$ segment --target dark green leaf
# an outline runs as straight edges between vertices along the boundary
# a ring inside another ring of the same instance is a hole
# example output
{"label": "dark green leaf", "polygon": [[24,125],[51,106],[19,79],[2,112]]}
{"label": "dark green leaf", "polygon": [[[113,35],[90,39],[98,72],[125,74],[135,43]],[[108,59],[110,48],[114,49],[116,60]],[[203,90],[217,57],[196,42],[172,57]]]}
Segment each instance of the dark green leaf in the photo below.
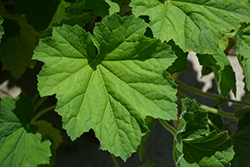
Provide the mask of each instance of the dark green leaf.
{"label": "dark green leaf", "polygon": [[232,141],[234,145],[234,148],[235,154],[234,158],[231,163],[232,163],[232,167],[249,167],[250,163],[250,156],[249,152],[250,148],[250,126],[249,124],[247,125],[241,129],[236,131],[231,137]]}
{"label": "dark green leaf", "polygon": [[217,134],[216,131],[209,132],[207,117],[207,113],[204,111],[200,111],[195,101],[192,101],[188,99],[183,99],[183,111],[181,115],[180,122],[174,142],[174,158],[177,166],[182,167],[188,166],[197,167],[224,167],[229,165],[234,155],[233,147],[228,135],[227,132]]}
{"label": "dark green leaf", "polygon": [[25,14],[29,24],[30,24],[37,30],[43,30],[47,28],[50,24],[54,16],[61,1],[59,0],[14,0],[14,5],[16,12],[20,13]]}
{"label": "dark green leaf", "polygon": [[172,46],[172,50],[174,51],[178,58],[176,60],[167,70],[170,74],[186,71],[187,71],[188,67],[187,66],[188,62],[187,61],[188,52],[184,53],[180,47],[174,44],[176,43],[172,42],[174,41],[172,40],[167,43],[171,46]]}
{"label": "dark green leaf", "polygon": [[224,53],[222,49],[219,48],[216,54],[212,55],[203,55],[197,54],[197,56],[201,65],[208,66],[212,67],[215,77],[218,88],[219,93],[224,97],[226,97],[230,91],[231,89],[234,94],[236,97],[236,81],[235,74],[231,66],[231,64],[227,57]]}
{"label": "dark green leaf", "polygon": [[154,163],[154,160],[151,160],[142,165],[139,167],[153,167]]}

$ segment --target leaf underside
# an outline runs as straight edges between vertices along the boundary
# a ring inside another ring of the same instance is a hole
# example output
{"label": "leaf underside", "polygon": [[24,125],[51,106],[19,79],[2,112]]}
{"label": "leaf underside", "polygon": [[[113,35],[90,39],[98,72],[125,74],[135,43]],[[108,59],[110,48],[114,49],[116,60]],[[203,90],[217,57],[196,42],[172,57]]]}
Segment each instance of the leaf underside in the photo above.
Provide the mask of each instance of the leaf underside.
{"label": "leaf underside", "polygon": [[[141,138],[148,130],[143,121],[147,115],[154,118],[171,119],[176,119],[176,105],[172,102],[176,102],[176,86],[171,77],[165,70],[176,58],[169,46],[155,39],[150,39],[143,36],[147,26],[145,22],[133,16],[121,18],[116,14],[103,19],[101,23],[97,23],[93,36],[78,26],[71,27],[66,25],[59,27],[53,29],[52,37],[41,40],[35,51],[33,58],[45,62],[41,72],[38,76],[38,90],[42,96],[55,94],[58,100],[56,110],[62,117],[63,121],[63,126],[72,140],[73,140],[91,129],[95,131],[96,136],[100,141],[100,148],[108,151],[125,160],[135,151],[141,140]],[[95,47],[97,48],[98,54],[95,53]]]}

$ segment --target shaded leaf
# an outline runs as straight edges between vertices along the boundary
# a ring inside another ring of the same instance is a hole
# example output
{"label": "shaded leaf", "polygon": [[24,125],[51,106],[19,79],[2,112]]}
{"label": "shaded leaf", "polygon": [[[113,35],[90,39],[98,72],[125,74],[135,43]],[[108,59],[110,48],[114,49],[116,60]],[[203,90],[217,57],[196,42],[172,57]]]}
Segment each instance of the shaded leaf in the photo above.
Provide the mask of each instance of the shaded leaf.
{"label": "shaded leaf", "polygon": [[[155,39],[150,39],[143,36],[147,26],[145,22],[133,16],[121,18],[116,14],[103,19],[101,23],[97,23],[94,32],[94,36],[84,31],[81,27],[77,26],[72,27],[66,25],[59,27],[53,29],[52,37],[41,40],[39,46],[37,47],[33,58],[46,62],[38,76],[38,89],[42,97],[43,96],[55,94],[58,100],[56,110],[62,117],[63,121],[63,126],[67,131],[68,135],[74,140],[85,132],[91,129],[95,131],[96,137],[101,141],[100,148],[103,150],[107,150],[116,156],[120,156],[124,161],[135,151],[141,140],[141,138],[148,130],[144,123],[144,119],[148,116],[170,120],[171,119],[176,119],[176,106],[175,102],[176,86],[170,75],[164,70],[174,62],[176,57],[171,51],[171,47]],[[95,46],[99,54],[95,54]]]}
{"label": "shaded leaf", "polygon": [[143,136],[140,144],[138,147],[137,152],[139,154],[141,161],[143,158],[143,154],[144,156],[146,145],[147,147],[147,139],[151,133],[154,128],[155,123],[156,121],[155,119],[151,117],[147,117],[145,120],[145,125],[148,127],[149,131],[146,135]]}
{"label": "shaded leaf", "polygon": [[0,44],[0,58],[5,68],[6,69],[10,71],[12,75],[16,78],[19,78],[25,71],[27,67],[32,68],[34,67],[35,63],[36,62],[31,60],[34,48],[37,46],[34,44],[36,40],[35,38],[38,33],[34,30],[32,26],[26,23],[28,22],[21,20],[23,21],[18,21],[18,25],[20,26],[20,32],[18,36],[14,35],[8,36],[8,34],[6,34],[6,35]]}
{"label": "shaded leaf", "polygon": [[62,0],[14,0],[14,3],[15,11],[22,14],[26,14],[25,15],[29,24],[31,24],[37,31],[47,29],[47,28],[50,24],[54,16],[61,1]]}
{"label": "shaded leaf", "polygon": [[154,163],[154,160],[151,160],[142,165],[139,167],[153,167]]}
{"label": "shaded leaf", "polygon": [[216,53],[223,34],[229,32],[233,29],[238,30],[240,26],[240,22],[250,22],[250,6],[247,0],[232,0],[228,1],[220,0],[215,1],[213,0],[173,0],[169,1],[159,0],[152,0],[148,1],[142,0],[132,0],[131,4],[132,10],[135,16],[146,15],[150,17],[150,26],[153,32],[154,36],[164,41],[168,41],[172,39],[178,45],[185,51],[192,51],[203,54],[208,53]]}
{"label": "shaded leaf", "polygon": [[42,141],[42,137],[40,133],[36,133],[37,128],[29,124],[33,115],[33,104],[31,100],[26,96],[24,94],[20,94],[16,99],[9,97],[4,97],[1,103],[0,112],[0,157],[0,167],[14,167],[19,166],[23,167],[28,166],[36,166],[40,164],[45,164],[49,163],[49,157],[51,156],[50,149],[51,144],[48,140]]}
{"label": "shaded leaf", "polygon": [[231,89],[234,94],[236,97],[236,81],[235,74],[231,66],[231,64],[227,57],[224,53],[222,49],[219,48],[216,54],[212,55],[203,55],[197,54],[197,56],[201,65],[208,66],[212,67],[215,77],[219,93],[224,97],[226,97],[230,91]]}
{"label": "shaded leaf", "polygon": [[1,16],[0,19],[0,40],[1,40],[4,33],[4,29],[2,25],[2,24],[4,20]]}
{"label": "shaded leaf", "polygon": [[243,128],[239,130],[236,131],[231,137],[232,141],[234,145],[234,148],[235,154],[234,158],[231,163],[232,163],[232,167],[248,167],[250,163],[250,156],[249,152],[250,148],[250,125],[248,124]]}

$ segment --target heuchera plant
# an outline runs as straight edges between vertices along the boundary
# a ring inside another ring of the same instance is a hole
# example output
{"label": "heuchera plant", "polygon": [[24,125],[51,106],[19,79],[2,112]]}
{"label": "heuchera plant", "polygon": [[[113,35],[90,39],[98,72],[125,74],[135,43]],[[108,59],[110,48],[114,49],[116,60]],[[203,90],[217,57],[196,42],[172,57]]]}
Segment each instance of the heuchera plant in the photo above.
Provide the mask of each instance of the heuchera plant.
{"label": "heuchera plant", "polygon": [[[37,76],[38,83],[37,88],[41,98],[37,94],[31,99],[26,95],[22,93],[15,98],[8,96],[2,98],[0,110],[0,167],[17,167],[45,165],[52,166],[56,157],[55,152],[62,141],[59,131],[44,120],[36,120],[44,113],[53,110],[62,117],[62,125],[73,142],[85,132],[92,129],[100,143],[100,149],[109,151],[117,167],[116,157],[120,157],[125,162],[136,150],[142,158],[146,144],[146,140],[153,128],[154,123],[157,118],[166,129],[174,135],[173,158],[177,167],[222,167],[226,166],[239,167],[247,167],[250,163],[250,103],[246,97],[244,101],[238,101],[226,98],[231,90],[236,96],[236,81],[235,74],[227,57],[230,50],[234,50],[245,75],[246,92],[250,91],[250,3],[246,0],[111,0],[0,0],[1,29],[0,58],[2,65],[2,71],[8,70],[17,79],[24,75],[27,68],[34,68],[38,61],[43,63],[41,71]],[[187,71],[187,54],[190,50],[195,52],[200,63],[203,67],[203,75],[214,72],[219,95],[204,93],[179,81],[172,74]],[[207,106],[190,99],[179,90],[178,86],[197,94],[216,99],[217,103],[212,107]],[[237,130],[232,134],[215,120],[209,118],[208,113],[213,113],[220,119],[227,117],[238,121]],[[233,113],[229,113],[219,110],[218,105],[228,102],[242,105]],[[54,94],[57,100],[55,105],[37,111],[44,100]],[[177,110],[178,106],[182,106],[182,111],[179,115]],[[149,161],[145,166],[153,166],[153,161]],[[174,121],[177,126],[173,128],[170,121]]]}

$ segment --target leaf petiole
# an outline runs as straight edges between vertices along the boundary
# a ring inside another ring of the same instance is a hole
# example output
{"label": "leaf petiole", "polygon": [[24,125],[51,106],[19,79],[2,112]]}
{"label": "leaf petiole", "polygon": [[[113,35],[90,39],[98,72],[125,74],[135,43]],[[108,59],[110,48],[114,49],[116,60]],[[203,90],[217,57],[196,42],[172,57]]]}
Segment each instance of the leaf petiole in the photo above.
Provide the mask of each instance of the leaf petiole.
{"label": "leaf petiole", "polygon": [[165,128],[175,136],[177,132],[174,128],[165,121],[161,119],[159,119],[159,120],[163,126]]}
{"label": "leaf petiole", "polygon": [[235,114],[229,113],[224,112],[214,108],[206,106],[207,105],[204,105],[197,103],[201,109],[214,113],[225,117],[232,118],[236,118]]}
{"label": "leaf petiole", "polygon": [[120,167],[114,155],[110,153],[111,156],[116,167]]}

